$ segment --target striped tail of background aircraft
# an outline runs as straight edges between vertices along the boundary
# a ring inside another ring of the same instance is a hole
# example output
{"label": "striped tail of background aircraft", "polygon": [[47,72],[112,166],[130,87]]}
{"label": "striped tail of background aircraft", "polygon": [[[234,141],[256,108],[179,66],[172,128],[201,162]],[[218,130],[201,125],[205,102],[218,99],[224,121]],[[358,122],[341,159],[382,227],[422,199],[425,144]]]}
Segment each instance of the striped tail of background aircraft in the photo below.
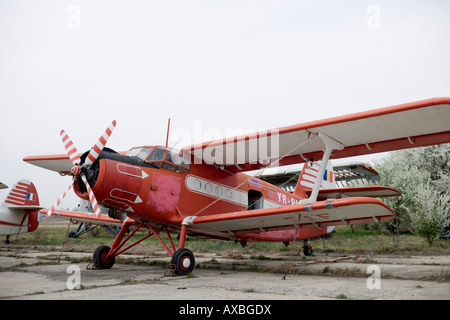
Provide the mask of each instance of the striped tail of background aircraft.
{"label": "striped tail of background aircraft", "polygon": [[[27,180],[21,180],[15,183],[7,195],[4,201],[0,206],[0,235],[6,235],[6,243],[10,243],[10,236],[17,234],[31,232],[37,229],[39,222],[38,220],[39,210],[43,208],[39,205],[39,199],[37,191],[33,183]],[[5,189],[9,187],[0,182],[0,189]]]}

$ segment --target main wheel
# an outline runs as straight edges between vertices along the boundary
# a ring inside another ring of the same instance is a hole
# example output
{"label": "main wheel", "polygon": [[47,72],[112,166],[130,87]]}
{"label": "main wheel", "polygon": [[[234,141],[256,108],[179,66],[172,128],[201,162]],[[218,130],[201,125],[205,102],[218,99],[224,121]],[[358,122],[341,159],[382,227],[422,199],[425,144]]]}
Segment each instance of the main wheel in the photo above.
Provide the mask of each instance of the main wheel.
{"label": "main wheel", "polygon": [[176,273],[180,274],[181,275],[186,275],[192,272],[194,268],[195,264],[195,259],[193,253],[189,250],[185,248],[176,251],[172,257],[171,263],[175,265],[176,267]]}
{"label": "main wheel", "polygon": [[99,269],[109,269],[114,265],[115,261],[115,257],[108,257],[108,254],[110,250],[110,247],[106,246],[100,246],[94,251],[93,256],[93,262],[96,268]]}
{"label": "main wheel", "polygon": [[76,232],[72,231],[70,231],[68,235],[69,238],[76,238],[77,236]]}

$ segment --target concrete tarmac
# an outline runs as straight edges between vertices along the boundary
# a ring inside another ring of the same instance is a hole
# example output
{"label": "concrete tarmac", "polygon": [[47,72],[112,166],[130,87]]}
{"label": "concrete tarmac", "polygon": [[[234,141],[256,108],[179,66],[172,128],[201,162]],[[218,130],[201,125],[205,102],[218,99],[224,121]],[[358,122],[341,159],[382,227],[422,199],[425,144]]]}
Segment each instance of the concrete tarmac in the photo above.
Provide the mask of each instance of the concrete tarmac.
{"label": "concrete tarmac", "polygon": [[[75,299],[86,300],[125,300],[129,299],[162,300],[312,300],[332,299],[383,300],[408,300],[412,299],[437,300],[450,300],[450,256],[423,256],[404,257],[382,256],[361,257],[317,256],[307,262],[299,257],[286,256],[266,257],[260,260],[247,257],[236,259],[223,258],[212,254],[196,254],[197,267],[191,276],[165,276],[165,264],[171,259],[158,257],[151,258],[134,255],[125,255],[126,263],[117,262],[110,270],[92,270],[86,269],[91,254],[80,252],[39,252],[7,249],[0,251],[0,299],[29,300]],[[136,264],[146,260],[161,261],[153,266]],[[59,255],[64,258],[61,262],[57,262]]]}

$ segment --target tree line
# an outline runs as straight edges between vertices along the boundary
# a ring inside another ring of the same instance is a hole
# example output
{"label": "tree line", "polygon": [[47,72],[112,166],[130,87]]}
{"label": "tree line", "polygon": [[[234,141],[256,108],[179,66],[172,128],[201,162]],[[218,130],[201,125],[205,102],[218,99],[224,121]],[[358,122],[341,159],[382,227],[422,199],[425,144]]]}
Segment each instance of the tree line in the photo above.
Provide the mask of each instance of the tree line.
{"label": "tree line", "polygon": [[381,177],[381,184],[394,188],[401,192],[401,197],[386,198],[382,200],[393,209],[397,218],[387,222],[387,227],[393,235],[394,245],[398,243],[398,234],[403,231],[411,231],[416,233],[427,241],[430,246],[437,237],[448,237],[450,222],[450,143],[432,146],[410,149],[391,152],[385,157],[376,161],[374,165]]}

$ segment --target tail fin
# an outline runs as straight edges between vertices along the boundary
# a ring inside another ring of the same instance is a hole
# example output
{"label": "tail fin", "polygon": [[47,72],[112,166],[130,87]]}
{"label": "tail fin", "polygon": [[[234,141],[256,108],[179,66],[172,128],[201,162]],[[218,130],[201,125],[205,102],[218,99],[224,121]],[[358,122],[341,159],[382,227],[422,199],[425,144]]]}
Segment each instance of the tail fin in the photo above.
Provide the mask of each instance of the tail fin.
{"label": "tail fin", "polygon": [[39,206],[39,198],[35,187],[33,183],[27,180],[21,180],[13,185],[4,202],[1,204],[2,210],[0,210],[0,218],[2,222],[0,225],[0,234],[4,235],[8,235],[35,231],[39,224],[38,218],[39,210],[43,208]]}
{"label": "tail fin", "polygon": [[[307,191],[311,191],[315,183],[320,166],[320,161],[316,162],[305,162],[295,189],[294,194],[304,199],[308,197],[307,195]],[[329,161],[323,177],[322,178],[321,188],[325,188],[328,189],[333,188],[337,188],[337,186],[334,175],[333,167],[331,161]]]}
{"label": "tail fin", "polygon": [[8,207],[15,207],[19,206],[28,207],[39,206],[39,198],[35,187],[33,183],[28,180],[24,179],[14,184],[7,196],[4,202]]}

